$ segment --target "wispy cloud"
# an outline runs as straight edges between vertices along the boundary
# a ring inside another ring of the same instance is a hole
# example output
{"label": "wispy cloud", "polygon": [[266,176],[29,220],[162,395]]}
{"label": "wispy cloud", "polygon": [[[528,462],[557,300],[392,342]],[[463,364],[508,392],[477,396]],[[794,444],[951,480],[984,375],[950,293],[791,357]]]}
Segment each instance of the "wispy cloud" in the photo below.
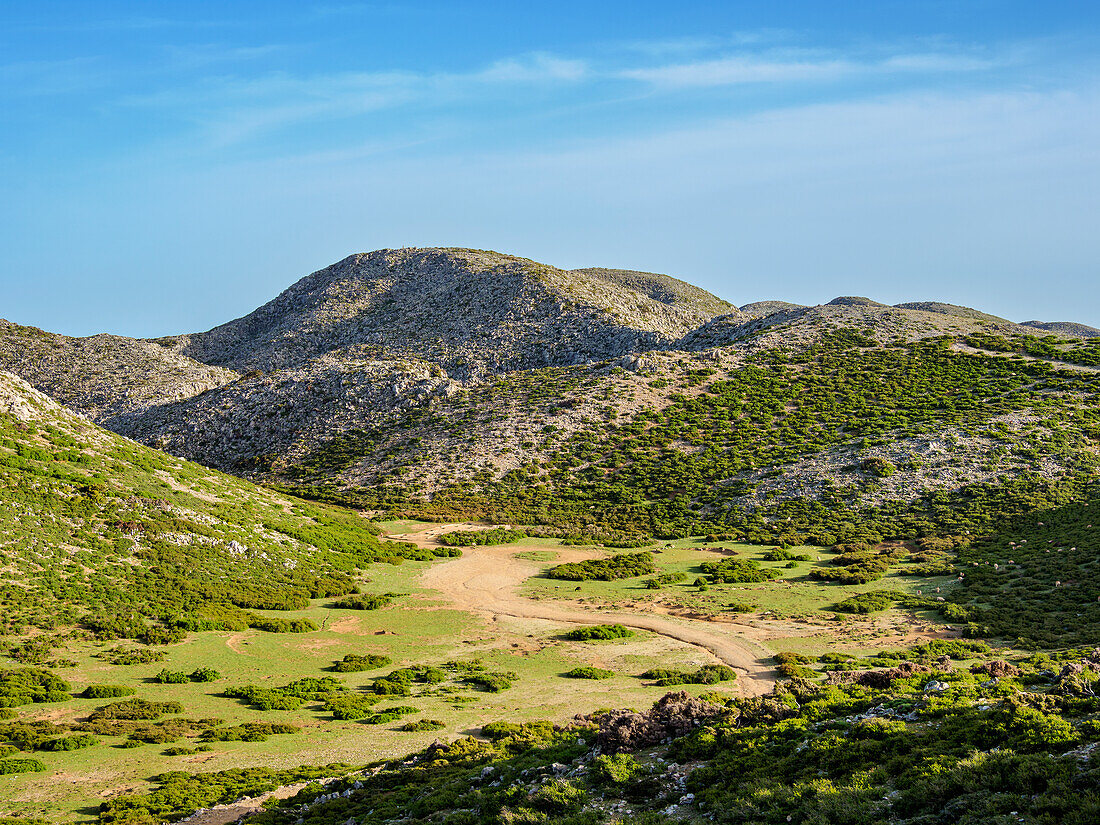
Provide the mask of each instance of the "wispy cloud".
{"label": "wispy cloud", "polygon": [[539,83],[561,81],[573,82],[583,80],[588,73],[588,64],[582,60],[561,58],[550,54],[538,53],[518,58],[510,58],[498,61],[483,70],[469,74],[435,76],[435,80],[444,82],[452,80],[460,81],[515,83]]}
{"label": "wispy cloud", "polygon": [[166,45],[164,50],[169,66],[174,70],[197,69],[223,64],[260,60],[287,51],[288,47],[280,44],[266,44],[254,46],[241,46],[222,43],[196,43],[184,45]]}
{"label": "wispy cloud", "polygon": [[850,61],[837,59],[810,61],[779,61],[749,56],[734,56],[710,60],[621,70],[617,75],[625,79],[641,81],[658,86],[671,87],[700,87],[758,83],[768,83],[834,80],[857,71],[858,65]]}
{"label": "wispy cloud", "polygon": [[537,53],[499,60],[469,72],[416,73],[407,71],[345,72],[304,76],[277,72],[255,77],[217,77],[191,87],[168,89],[149,94],[127,96],[122,102],[130,107],[155,108],[185,113],[204,128],[207,138],[216,145],[232,144],[271,129],[327,118],[346,118],[417,102],[434,107],[463,100],[474,101],[485,91],[580,83],[589,78],[589,66],[585,61]]}
{"label": "wispy cloud", "polygon": [[992,61],[965,55],[930,53],[926,54],[901,54],[879,60],[861,60],[837,56],[820,56],[813,58],[787,58],[756,54],[731,55],[713,59],[620,70],[618,75],[625,79],[640,81],[662,87],[708,87],[763,83],[827,82],[862,75],[898,73],[931,73],[980,71],[997,65]]}

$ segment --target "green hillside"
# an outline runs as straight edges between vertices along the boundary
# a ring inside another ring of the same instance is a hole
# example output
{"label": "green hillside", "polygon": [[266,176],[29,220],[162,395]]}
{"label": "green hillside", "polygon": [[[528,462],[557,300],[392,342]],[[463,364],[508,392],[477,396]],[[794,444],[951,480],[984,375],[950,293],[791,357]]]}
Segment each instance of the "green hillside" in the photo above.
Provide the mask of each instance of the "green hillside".
{"label": "green hillside", "polygon": [[0,558],[5,575],[0,590],[0,613],[3,633],[21,633],[31,626],[44,630],[80,625],[101,638],[131,638],[154,642],[178,639],[184,630],[254,628],[276,632],[310,630],[310,623],[261,615],[257,610],[296,610],[308,606],[310,598],[356,593],[355,573],[373,563],[401,556],[424,557],[429,552],[378,540],[376,527],[356,514],[268,492],[246,482],[168,456],[105,431],[67,411],[6,372],[0,376]]}

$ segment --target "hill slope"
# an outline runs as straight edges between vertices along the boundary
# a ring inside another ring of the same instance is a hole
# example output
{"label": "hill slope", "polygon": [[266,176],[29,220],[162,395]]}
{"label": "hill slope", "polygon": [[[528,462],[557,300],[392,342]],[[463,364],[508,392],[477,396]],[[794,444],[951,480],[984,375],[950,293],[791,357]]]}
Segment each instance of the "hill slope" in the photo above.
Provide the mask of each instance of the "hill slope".
{"label": "hill slope", "polygon": [[369,522],[337,509],[299,501],[149,449],[100,428],[64,408],[9,373],[0,373],[0,563],[5,576],[0,588],[0,633],[17,631],[25,625],[47,628],[80,622],[102,637],[169,638],[180,628],[245,628],[292,630],[307,628],[254,613],[255,609],[298,609],[313,595],[353,592],[353,571],[380,559],[417,550],[377,540]]}
{"label": "hill slope", "polygon": [[157,404],[188,398],[236,379],[237,373],[221,367],[203,364],[151,342],[104,334],[83,338],[70,337],[0,320],[0,366],[16,374],[61,403],[111,427],[115,420]]}

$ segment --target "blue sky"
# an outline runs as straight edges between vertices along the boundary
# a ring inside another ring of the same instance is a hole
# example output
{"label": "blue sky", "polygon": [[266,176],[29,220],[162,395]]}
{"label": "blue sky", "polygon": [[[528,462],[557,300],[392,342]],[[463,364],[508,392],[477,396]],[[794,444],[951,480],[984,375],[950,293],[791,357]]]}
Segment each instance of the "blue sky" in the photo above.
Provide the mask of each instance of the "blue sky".
{"label": "blue sky", "polygon": [[1018,320],[1074,319],[1100,327],[1100,3],[885,0],[878,2],[420,2],[0,2],[0,279],[1,317],[75,335],[104,331],[147,336],[205,329],[249,311],[304,275],[351,253],[384,247],[449,245],[496,249],[568,268],[594,265],[664,271],[705,287],[736,304],[771,298],[815,304],[848,293],[890,302],[935,299],[971,305]]}

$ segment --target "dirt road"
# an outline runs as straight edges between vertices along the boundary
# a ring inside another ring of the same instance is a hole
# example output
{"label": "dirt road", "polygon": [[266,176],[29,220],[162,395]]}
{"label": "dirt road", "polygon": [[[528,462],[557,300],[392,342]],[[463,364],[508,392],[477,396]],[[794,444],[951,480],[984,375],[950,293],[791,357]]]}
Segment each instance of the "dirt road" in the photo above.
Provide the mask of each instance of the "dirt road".
{"label": "dirt road", "polygon": [[[761,634],[752,626],[727,623],[715,623],[668,617],[641,611],[606,610],[534,600],[520,595],[518,589],[525,580],[541,571],[539,564],[513,557],[518,549],[514,546],[464,548],[462,557],[433,565],[421,578],[422,584],[441,593],[457,608],[494,617],[502,616],[545,620],[567,624],[618,624],[655,633],[707,651],[717,660],[738,671],[738,686],[746,695],[757,695],[771,691],[775,674],[764,661],[771,653],[758,638]],[[416,533],[394,534],[388,537],[425,546],[438,546],[437,538],[441,533],[477,527],[470,524],[438,525]],[[561,562],[591,559],[595,553],[577,548],[555,547]]]}

